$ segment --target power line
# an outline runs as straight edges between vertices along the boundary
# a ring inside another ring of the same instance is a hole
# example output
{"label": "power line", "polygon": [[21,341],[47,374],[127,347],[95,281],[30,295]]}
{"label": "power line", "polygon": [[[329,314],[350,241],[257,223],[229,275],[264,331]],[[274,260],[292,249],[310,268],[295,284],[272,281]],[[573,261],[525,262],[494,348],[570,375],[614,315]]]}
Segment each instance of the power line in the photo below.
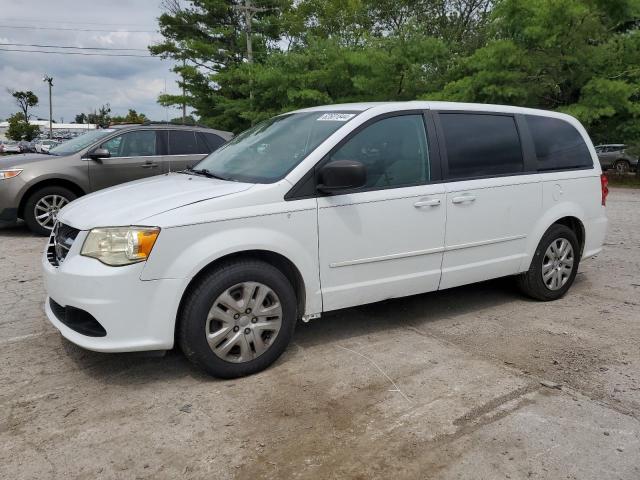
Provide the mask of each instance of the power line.
{"label": "power line", "polygon": [[126,57],[149,58],[161,58],[156,56],[148,55],[124,54],[89,53],[81,52],[61,52],[57,51],[35,50],[14,49],[0,48],[0,51],[32,53],[52,54],[67,55],[92,56],[115,57]]}
{"label": "power line", "polygon": [[66,49],[89,50],[119,51],[147,51],[147,49],[133,48],[125,48],[103,47],[87,47],[65,46],[54,45],[36,44],[10,43],[0,43],[0,46],[7,46],[30,47],[49,48]]}
{"label": "power line", "polygon": [[[60,20],[48,19],[46,20],[42,19],[38,19],[39,23],[59,24],[84,25],[95,25],[118,26],[124,26],[128,27],[132,26],[136,26],[153,28],[153,25],[142,23],[125,23],[119,22],[115,23],[97,22],[74,21]],[[25,22],[30,22],[34,20],[32,18],[9,17],[11,18],[5,18],[4,20],[10,21]]]}
{"label": "power line", "polygon": [[69,31],[91,32],[122,33],[157,33],[157,30],[114,30],[92,29],[65,28],[59,27],[39,27],[35,26],[13,25],[0,25],[0,28],[13,29],[21,29],[44,30]]}

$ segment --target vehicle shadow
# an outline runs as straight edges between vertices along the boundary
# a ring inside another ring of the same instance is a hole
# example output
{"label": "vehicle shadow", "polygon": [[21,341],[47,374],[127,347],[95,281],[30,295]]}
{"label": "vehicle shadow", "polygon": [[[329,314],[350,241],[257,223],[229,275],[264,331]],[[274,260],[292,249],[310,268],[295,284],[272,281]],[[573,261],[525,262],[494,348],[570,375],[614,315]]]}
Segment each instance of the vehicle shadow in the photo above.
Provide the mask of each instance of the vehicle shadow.
{"label": "vehicle shadow", "polygon": [[[503,278],[442,291],[389,300],[324,314],[321,319],[314,320],[307,324],[299,322],[290,347],[271,369],[292,360],[299,348],[303,348],[342,341],[403,327],[420,328],[430,323],[454,318],[469,312],[477,312],[499,305],[517,301],[530,302],[516,290],[514,278]],[[110,354],[87,351],[61,338],[64,350],[69,357],[83,374],[108,384],[129,385],[139,385],[190,377],[198,381],[220,382],[221,380],[210,377],[191,364],[177,348],[163,355],[154,352],[126,353]]]}
{"label": "vehicle shadow", "polygon": [[38,236],[34,234],[27,228],[26,224],[22,221],[18,221],[18,222],[10,224],[6,224],[0,225],[0,237],[30,237],[37,238]]}

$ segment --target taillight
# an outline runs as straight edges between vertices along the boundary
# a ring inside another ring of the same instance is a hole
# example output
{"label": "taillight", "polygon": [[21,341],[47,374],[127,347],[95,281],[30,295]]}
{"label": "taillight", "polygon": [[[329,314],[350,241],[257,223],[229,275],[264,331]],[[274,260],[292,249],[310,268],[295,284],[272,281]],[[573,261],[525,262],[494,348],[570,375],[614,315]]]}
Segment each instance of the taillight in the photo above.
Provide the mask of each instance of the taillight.
{"label": "taillight", "polygon": [[606,200],[609,193],[608,183],[609,183],[608,179],[605,173],[602,173],[600,179],[601,177],[601,202],[602,206],[606,206]]}

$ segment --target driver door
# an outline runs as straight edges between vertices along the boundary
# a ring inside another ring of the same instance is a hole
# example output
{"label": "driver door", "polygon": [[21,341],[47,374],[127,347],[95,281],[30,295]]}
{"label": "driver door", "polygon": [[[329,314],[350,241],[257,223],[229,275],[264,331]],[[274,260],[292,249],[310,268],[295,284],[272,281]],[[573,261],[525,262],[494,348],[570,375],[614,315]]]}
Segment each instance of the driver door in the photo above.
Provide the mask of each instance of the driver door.
{"label": "driver door", "polygon": [[358,190],[318,198],[319,258],[323,307],[325,311],[430,291],[437,290],[440,278],[445,232],[445,188],[443,183],[430,183],[434,178],[434,172],[439,172],[439,155],[428,140],[425,118],[421,112],[410,112],[381,118],[359,129],[331,154],[326,162],[337,160],[354,160],[363,163],[367,170],[367,184]]}
{"label": "driver door", "polygon": [[163,166],[162,157],[159,153],[156,130],[136,130],[113,137],[101,144],[99,148],[104,148],[110,152],[110,157],[96,160],[90,160],[89,169],[90,186],[93,191],[134,180],[157,175],[163,173]]}

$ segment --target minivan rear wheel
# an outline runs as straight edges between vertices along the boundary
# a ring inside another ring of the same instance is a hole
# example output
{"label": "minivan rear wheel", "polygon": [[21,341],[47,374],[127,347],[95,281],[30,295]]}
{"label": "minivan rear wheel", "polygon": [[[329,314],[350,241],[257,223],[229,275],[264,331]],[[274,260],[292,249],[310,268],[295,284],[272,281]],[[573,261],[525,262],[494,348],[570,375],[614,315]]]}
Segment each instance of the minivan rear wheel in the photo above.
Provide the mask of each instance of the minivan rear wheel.
{"label": "minivan rear wheel", "polygon": [[540,241],[536,250],[529,270],[518,277],[518,285],[525,294],[535,299],[545,301],[555,300],[564,296],[573,283],[578,270],[580,258],[580,247],[575,233],[565,225],[555,224],[549,228]]}
{"label": "minivan rear wheel", "polygon": [[46,236],[50,234],[56,221],[59,210],[78,197],[75,193],[66,188],[58,186],[49,186],[40,189],[31,194],[25,203],[24,207],[23,218],[29,229],[34,233],[38,235]]}
{"label": "minivan rear wheel", "polygon": [[221,378],[235,378],[258,372],[268,367],[280,357],[291,340],[297,319],[297,303],[294,289],[284,274],[278,269],[263,261],[247,259],[224,264],[207,274],[194,285],[185,298],[178,325],[178,343],[188,359],[211,375]]}

